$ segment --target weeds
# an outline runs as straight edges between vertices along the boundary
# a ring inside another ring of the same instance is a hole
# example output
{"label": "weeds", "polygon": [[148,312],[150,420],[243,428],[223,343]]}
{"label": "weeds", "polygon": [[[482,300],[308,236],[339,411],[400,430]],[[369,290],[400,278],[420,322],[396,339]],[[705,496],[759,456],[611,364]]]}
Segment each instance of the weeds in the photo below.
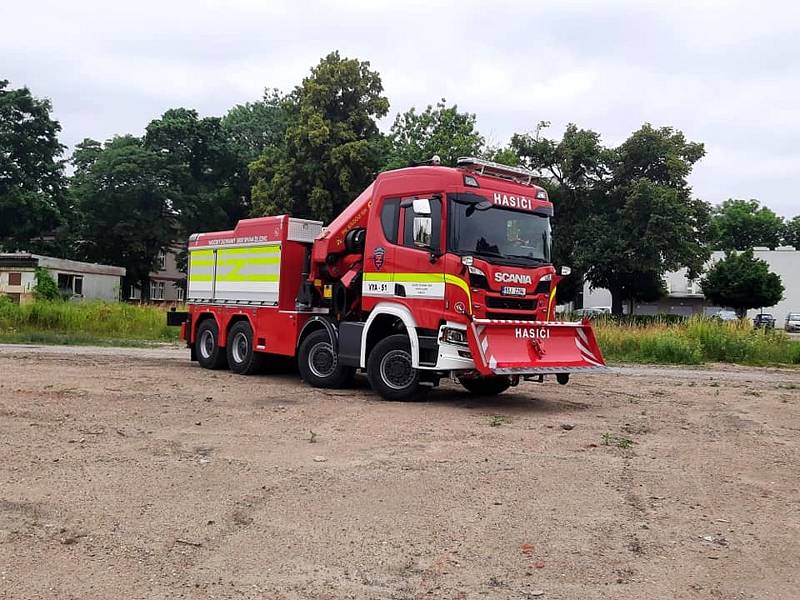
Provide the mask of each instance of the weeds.
{"label": "weeds", "polygon": [[624,449],[630,448],[635,442],[629,438],[607,432],[602,434],[601,435],[601,444],[607,446],[615,446]]}
{"label": "weeds", "polygon": [[497,427],[511,422],[510,418],[502,415],[493,415],[488,422],[491,427]]}
{"label": "weeds", "polygon": [[177,340],[178,328],[166,326],[165,309],[157,307],[122,303],[42,301],[19,305],[6,301],[0,301],[0,338],[9,341],[38,341],[46,343],[62,343],[73,344],[107,342],[112,341],[115,345],[129,341],[148,342]]}
{"label": "weeds", "polygon": [[626,323],[600,319],[594,322],[598,342],[606,358],[610,361],[673,364],[699,364],[710,361],[757,365],[780,364],[800,364],[800,343],[794,342],[782,331],[754,330],[748,321],[722,322],[700,317],[694,317],[684,322],[673,322],[654,320],[644,324]]}

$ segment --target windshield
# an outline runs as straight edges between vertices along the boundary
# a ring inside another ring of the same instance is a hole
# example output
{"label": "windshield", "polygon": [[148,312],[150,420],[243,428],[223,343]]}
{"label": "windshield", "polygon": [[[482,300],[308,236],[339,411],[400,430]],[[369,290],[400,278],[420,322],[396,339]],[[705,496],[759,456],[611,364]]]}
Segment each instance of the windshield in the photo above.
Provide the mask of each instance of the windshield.
{"label": "windshield", "polygon": [[551,234],[549,217],[544,215],[510,210],[496,206],[483,210],[478,210],[475,205],[452,201],[449,207],[449,250],[456,253],[481,255],[490,258],[494,257],[511,262],[530,263],[551,263]]}

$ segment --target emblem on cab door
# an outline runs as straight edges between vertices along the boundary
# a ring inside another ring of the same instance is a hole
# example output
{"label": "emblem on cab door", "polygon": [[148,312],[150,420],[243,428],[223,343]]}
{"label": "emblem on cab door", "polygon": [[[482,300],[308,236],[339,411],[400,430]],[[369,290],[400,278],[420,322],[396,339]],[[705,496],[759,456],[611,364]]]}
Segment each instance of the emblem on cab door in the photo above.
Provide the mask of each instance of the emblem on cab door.
{"label": "emblem on cab door", "polygon": [[374,250],[372,258],[376,270],[381,270],[384,265],[385,251],[383,247],[378,247]]}

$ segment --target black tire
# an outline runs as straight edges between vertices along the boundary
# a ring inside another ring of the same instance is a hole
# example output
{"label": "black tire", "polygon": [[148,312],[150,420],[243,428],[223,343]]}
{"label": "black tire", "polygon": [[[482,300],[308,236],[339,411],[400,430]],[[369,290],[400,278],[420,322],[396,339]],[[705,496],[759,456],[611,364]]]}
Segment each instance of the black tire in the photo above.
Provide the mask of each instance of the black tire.
{"label": "black tire", "polygon": [[264,363],[264,354],[254,351],[253,344],[253,334],[252,329],[247,321],[239,321],[230,328],[227,339],[227,360],[230,370],[235,373],[245,375],[250,375],[260,371]]}
{"label": "black tire", "polygon": [[497,377],[467,378],[458,380],[463,387],[473,394],[481,396],[492,396],[497,395],[505,391],[510,387],[511,383],[509,378],[505,376],[495,376]]}
{"label": "black tire", "polygon": [[352,381],[355,371],[353,367],[342,366],[339,362],[337,354],[333,350],[330,338],[325,329],[313,332],[306,337],[301,344],[298,353],[298,369],[303,380],[313,387],[322,388],[342,388]]}
{"label": "black tire", "polygon": [[219,346],[219,329],[214,318],[208,318],[199,323],[195,344],[196,357],[199,364],[204,368],[214,370],[224,368],[227,364],[225,348]]}
{"label": "black tire", "polygon": [[412,359],[409,338],[404,334],[396,334],[385,338],[377,343],[370,353],[367,362],[367,376],[371,386],[382,398],[392,401],[404,401],[423,400],[429,390],[429,386],[419,386],[419,370],[412,367]]}

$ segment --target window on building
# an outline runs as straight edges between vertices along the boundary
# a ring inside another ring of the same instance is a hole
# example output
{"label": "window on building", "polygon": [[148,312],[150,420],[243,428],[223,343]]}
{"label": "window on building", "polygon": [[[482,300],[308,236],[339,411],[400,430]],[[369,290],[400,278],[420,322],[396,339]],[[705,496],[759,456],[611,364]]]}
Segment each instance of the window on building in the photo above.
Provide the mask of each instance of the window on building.
{"label": "window on building", "polygon": [[59,273],[57,277],[57,283],[59,290],[68,295],[76,295],[83,296],[83,276],[71,274]]}
{"label": "window on building", "polygon": [[9,286],[20,286],[21,284],[22,272],[9,272],[8,277],[8,282]]}
{"label": "window on building", "polygon": [[157,262],[158,270],[165,270],[166,266],[166,251],[163,249],[161,249],[158,254]]}
{"label": "window on building", "polygon": [[150,300],[163,300],[164,298],[165,283],[162,281],[150,281]]}
{"label": "window on building", "polygon": [[139,286],[131,285],[129,289],[129,299],[134,300],[141,300],[141,289]]}
{"label": "window on building", "polygon": [[180,302],[184,302],[185,298],[185,293],[184,288],[180,285],[176,285],[177,301]]}

